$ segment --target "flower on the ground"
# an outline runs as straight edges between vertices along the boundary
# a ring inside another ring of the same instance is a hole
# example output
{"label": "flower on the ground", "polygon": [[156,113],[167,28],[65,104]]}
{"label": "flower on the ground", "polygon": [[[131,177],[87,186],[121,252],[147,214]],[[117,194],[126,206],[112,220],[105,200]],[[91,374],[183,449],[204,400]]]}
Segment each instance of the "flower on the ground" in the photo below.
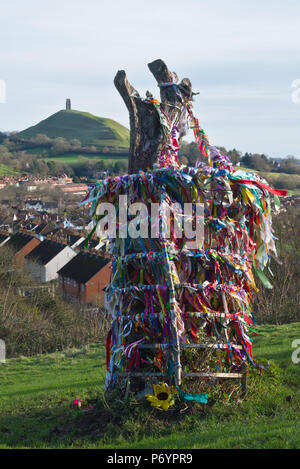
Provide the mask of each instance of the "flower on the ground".
{"label": "flower on the ground", "polygon": [[160,408],[166,411],[174,404],[174,395],[178,393],[174,386],[170,387],[167,383],[161,383],[157,385],[153,384],[153,395],[149,394],[145,396],[148,402],[150,402],[151,406]]}
{"label": "flower on the ground", "polygon": [[82,405],[82,401],[79,397],[77,400],[76,398],[73,402],[73,406],[76,407],[80,408]]}

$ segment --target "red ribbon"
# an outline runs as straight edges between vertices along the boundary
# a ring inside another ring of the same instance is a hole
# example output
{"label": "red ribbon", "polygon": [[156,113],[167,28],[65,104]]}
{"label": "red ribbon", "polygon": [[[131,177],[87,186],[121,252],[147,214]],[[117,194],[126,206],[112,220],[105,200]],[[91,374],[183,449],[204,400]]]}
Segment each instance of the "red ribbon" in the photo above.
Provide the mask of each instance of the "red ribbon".
{"label": "red ribbon", "polygon": [[264,189],[273,194],[279,196],[287,196],[289,191],[285,190],[274,189],[258,181],[249,180],[237,179],[229,179],[233,182],[243,184],[248,184],[257,185],[259,188]]}

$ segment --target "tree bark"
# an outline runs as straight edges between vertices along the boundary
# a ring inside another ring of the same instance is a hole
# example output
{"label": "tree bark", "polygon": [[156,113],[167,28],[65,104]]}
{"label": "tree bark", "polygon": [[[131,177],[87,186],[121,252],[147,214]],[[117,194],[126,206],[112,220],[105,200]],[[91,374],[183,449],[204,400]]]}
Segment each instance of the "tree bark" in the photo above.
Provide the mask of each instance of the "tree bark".
{"label": "tree bark", "polygon": [[[129,82],[123,69],[115,75],[114,83],[125,103],[129,112],[130,124],[130,147],[128,167],[128,173],[136,173],[140,170],[147,170],[152,168],[159,154],[166,145],[169,138],[164,131],[159,115],[155,106],[152,102],[142,99],[136,89]],[[168,119],[170,124],[170,132],[173,122],[178,120],[182,111],[182,93],[191,99],[192,95],[192,86],[189,79],[184,78],[178,86],[179,89],[173,86],[160,87],[161,108]],[[172,82],[177,83],[178,79],[176,74],[169,71],[166,65],[162,60],[158,59],[148,64],[150,70],[154,76],[158,84]],[[151,94],[147,91],[147,97],[152,98]]]}

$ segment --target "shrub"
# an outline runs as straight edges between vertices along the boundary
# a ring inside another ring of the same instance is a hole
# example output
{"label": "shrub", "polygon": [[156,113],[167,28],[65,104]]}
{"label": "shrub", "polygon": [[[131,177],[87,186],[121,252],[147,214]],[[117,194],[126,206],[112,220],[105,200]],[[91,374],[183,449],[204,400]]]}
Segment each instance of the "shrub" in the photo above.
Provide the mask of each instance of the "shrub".
{"label": "shrub", "polygon": [[293,189],[297,188],[300,184],[300,179],[299,175],[294,175],[290,174],[292,175],[280,175],[279,177],[275,178],[272,181],[272,178],[269,178],[275,188],[282,189]]}
{"label": "shrub", "polygon": [[98,342],[104,340],[107,330],[108,323],[105,319],[105,315],[101,313],[101,309],[98,310],[98,314],[93,314],[85,312],[76,307],[61,301],[57,298],[53,299],[44,294],[42,302],[38,305],[34,305],[34,301],[28,301],[18,298],[14,300],[6,301],[6,307],[0,314],[0,337],[5,339],[8,357],[14,357],[20,355],[31,355],[45,353],[49,353],[71,347],[80,347],[91,342]]}
{"label": "shrub", "polygon": [[267,268],[265,272],[274,288],[269,290],[262,287],[258,279],[255,280],[260,291],[254,296],[254,315],[257,322],[264,323],[282,324],[300,320],[300,249],[299,245],[300,227],[299,212],[295,209],[291,209],[285,213],[280,213],[274,220],[274,227],[275,235],[279,238],[276,244],[278,252],[278,259],[271,258],[270,272]]}
{"label": "shrub", "polygon": [[20,355],[30,355],[53,352],[69,347],[80,347],[89,343],[103,341],[109,326],[109,322],[102,308],[96,308],[91,312],[83,310],[79,305],[62,301],[57,295],[53,297],[50,293],[37,289],[31,296],[23,297],[19,294],[19,287],[36,284],[22,268],[16,265],[12,251],[2,246],[0,258],[0,338],[5,340],[8,358]]}

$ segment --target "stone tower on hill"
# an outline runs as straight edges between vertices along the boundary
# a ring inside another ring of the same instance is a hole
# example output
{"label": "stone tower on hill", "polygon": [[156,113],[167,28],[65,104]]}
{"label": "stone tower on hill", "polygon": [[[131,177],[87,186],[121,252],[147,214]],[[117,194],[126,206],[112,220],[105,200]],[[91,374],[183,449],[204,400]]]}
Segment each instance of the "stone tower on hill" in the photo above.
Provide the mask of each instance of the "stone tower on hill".
{"label": "stone tower on hill", "polygon": [[71,99],[67,98],[66,101],[66,110],[71,110]]}

